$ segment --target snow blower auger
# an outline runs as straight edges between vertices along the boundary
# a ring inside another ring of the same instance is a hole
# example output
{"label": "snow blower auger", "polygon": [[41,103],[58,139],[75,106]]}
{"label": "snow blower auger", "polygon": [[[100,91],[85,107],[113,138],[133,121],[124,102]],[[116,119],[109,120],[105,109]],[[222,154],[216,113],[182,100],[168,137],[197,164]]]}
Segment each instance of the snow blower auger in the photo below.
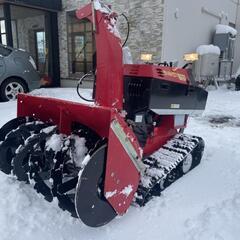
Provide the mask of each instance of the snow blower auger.
{"label": "snow blower auger", "polygon": [[201,113],[205,108],[207,97],[207,91],[195,86],[189,70],[164,66],[144,64],[140,65],[123,65],[123,58],[121,41],[116,28],[117,15],[106,6],[96,1],[77,11],[78,20],[87,19],[92,22],[95,38],[97,54],[97,72],[93,103],[85,104],[22,94],[18,95],[18,107],[17,118],[11,121],[0,129],[0,168],[4,173],[15,175],[17,179],[33,185],[35,189],[49,201],[56,197],[61,208],[70,212],[72,216],[80,218],[87,226],[98,227],[106,224],[119,215],[125,214],[131,205],[143,206],[155,196],[159,196],[164,189],[194,168],[200,163],[204,149],[204,141],[199,137],[184,135],[183,131],[187,123],[188,116],[193,113]]}

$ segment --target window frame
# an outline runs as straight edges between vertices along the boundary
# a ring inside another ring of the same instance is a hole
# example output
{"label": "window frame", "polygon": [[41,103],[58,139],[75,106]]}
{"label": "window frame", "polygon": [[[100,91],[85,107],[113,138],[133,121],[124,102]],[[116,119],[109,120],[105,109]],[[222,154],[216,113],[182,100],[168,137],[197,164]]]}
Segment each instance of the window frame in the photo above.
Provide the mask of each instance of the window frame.
{"label": "window frame", "polygon": [[[6,22],[5,18],[0,18],[0,44],[4,45],[5,46],[9,45],[8,44],[7,35],[6,26]],[[5,28],[5,32],[2,32],[1,29],[1,22],[4,21]],[[6,39],[6,43],[5,45],[2,41],[2,36],[4,36],[5,35]]]}
{"label": "window frame", "polygon": [[[68,48],[68,57],[69,67],[68,65],[69,76],[73,77],[79,75],[85,74],[88,72],[93,70],[93,59],[91,59],[91,61],[87,58],[87,54],[91,54],[93,57],[93,55],[95,51],[95,40],[93,36],[93,30],[92,25],[90,31],[88,28],[88,24],[92,24],[91,23],[88,19],[78,20],[80,25],[81,24],[85,24],[84,25],[83,31],[76,31],[76,33],[73,29],[75,24],[77,24],[77,19],[75,16],[75,11],[68,11],[67,13],[66,11],[67,22],[67,26],[68,42],[67,40]],[[77,36],[84,36],[84,46],[85,46],[83,50],[84,52],[84,61],[76,61],[75,58],[76,50],[75,41],[75,37]],[[91,51],[87,50],[87,34],[91,34],[91,42],[90,40],[91,47]],[[74,60],[75,62],[75,66],[76,68],[76,63],[79,64],[83,64],[83,71],[79,71],[75,70],[74,72]]]}

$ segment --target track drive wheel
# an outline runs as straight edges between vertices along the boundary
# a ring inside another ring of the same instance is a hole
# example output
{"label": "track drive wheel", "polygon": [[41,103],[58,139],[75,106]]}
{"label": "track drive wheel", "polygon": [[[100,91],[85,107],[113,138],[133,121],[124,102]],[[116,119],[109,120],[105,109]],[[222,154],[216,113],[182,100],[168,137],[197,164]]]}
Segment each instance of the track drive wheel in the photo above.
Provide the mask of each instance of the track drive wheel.
{"label": "track drive wheel", "polygon": [[85,225],[92,227],[99,227],[104,225],[108,223],[118,215],[109,203],[104,196],[104,185],[105,169],[107,154],[107,145],[103,145],[96,150],[91,156],[90,160],[86,163],[86,165],[80,174],[77,186],[75,200],[75,206],[78,217],[82,220]]}

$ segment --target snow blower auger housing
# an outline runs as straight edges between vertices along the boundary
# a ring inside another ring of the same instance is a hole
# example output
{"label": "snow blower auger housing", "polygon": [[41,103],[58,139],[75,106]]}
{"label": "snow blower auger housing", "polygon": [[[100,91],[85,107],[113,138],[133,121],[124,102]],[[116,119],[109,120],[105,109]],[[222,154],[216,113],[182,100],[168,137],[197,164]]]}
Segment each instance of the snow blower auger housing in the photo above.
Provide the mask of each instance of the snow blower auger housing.
{"label": "snow blower auger housing", "polygon": [[154,196],[159,196],[163,190],[195,167],[200,163],[204,148],[204,141],[199,137],[185,135],[182,130],[186,127],[188,116],[193,113],[202,112],[205,108],[207,97],[206,91],[194,85],[188,70],[154,65],[123,65],[123,60],[121,41],[116,28],[116,15],[106,6],[95,1],[85,7],[77,11],[77,18],[82,19],[87,19],[93,23],[97,54],[97,66],[95,100],[94,104],[85,104],[22,94],[18,96],[18,108],[17,117],[1,128],[0,133],[0,169],[7,174],[14,174],[18,180],[33,184],[35,189],[49,201],[57,197],[61,208],[70,212],[72,216],[80,218],[86,225],[93,227],[105,225],[117,216],[125,214],[129,208],[131,204],[143,206]]}

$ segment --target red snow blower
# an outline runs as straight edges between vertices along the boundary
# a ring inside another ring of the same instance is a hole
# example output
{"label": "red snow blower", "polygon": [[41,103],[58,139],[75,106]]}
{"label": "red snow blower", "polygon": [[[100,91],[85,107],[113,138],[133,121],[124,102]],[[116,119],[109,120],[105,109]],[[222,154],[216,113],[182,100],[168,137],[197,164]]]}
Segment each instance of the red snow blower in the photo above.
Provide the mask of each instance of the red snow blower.
{"label": "red snow blower", "polygon": [[121,40],[116,29],[116,15],[106,6],[95,1],[76,12],[78,19],[87,19],[92,22],[96,45],[96,61],[97,65],[95,90],[93,103],[85,104],[22,94],[18,95],[18,108],[17,117],[2,127],[0,131],[0,168],[4,173],[15,175],[18,180],[29,183],[50,202],[56,197],[61,208],[70,212],[72,216],[80,218],[86,225],[93,227],[103,226],[119,215],[125,214],[131,205],[143,206],[155,196],[160,196],[161,192],[200,163],[204,149],[204,141],[199,137],[182,134],[189,115],[202,112],[205,108],[208,93],[195,85],[189,70],[158,65],[143,64],[139,65],[123,65],[123,58]]}

